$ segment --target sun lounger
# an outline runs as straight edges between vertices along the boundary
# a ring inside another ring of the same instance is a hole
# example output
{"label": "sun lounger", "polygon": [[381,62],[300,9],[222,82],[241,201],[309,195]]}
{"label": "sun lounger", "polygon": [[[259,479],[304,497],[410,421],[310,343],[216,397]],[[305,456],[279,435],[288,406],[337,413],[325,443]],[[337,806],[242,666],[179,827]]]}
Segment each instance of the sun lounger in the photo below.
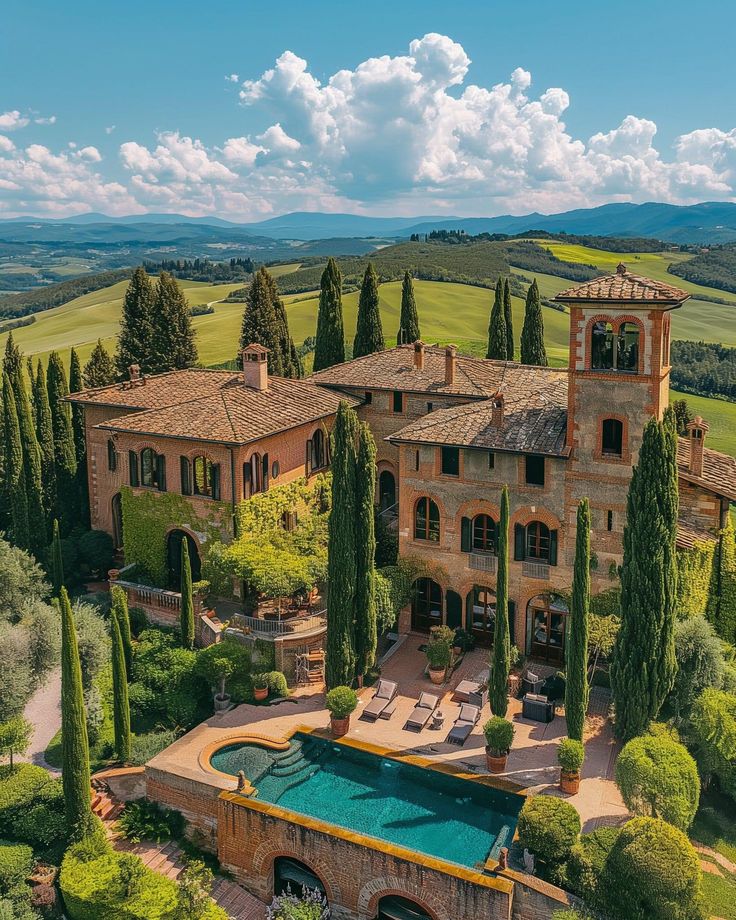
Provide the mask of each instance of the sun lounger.
{"label": "sun lounger", "polygon": [[427,692],[423,692],[405,724],[405,728],[417,731],[421,731],[427,723],[440,702],[438,697]]}
{"label": "sun lounger", "polygon": [[480,716],[480,707],[465,703],[461,706],[459,714],[446,740],[450,743],[462,746],[479,720]]}
{"label": "sun lounger", "polygon": [[[397,692],[397,683],[382,679],[378,683],[375,693],[371,701],[364,709],[361,718],[374,721],[378,718],[383,717],[384,713],[391,705]],[[392,712],[395,707],[390,707]]]}

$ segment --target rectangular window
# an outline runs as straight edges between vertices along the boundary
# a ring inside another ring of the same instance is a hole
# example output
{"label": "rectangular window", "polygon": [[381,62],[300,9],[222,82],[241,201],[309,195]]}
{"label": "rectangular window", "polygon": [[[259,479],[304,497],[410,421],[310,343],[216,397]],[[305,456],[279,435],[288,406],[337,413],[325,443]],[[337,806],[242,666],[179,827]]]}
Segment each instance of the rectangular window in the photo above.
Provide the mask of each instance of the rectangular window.
{"label": "rectangular window", "polygon": [[393,413],[403,413],[403,397],[404,395],[402,391],[394,391],[392,396]]}
{"label": "rectangular window", "polygon": [[365,391],[364,398],[364,404],[367,405],[371,405],[372,403],[372,397],[373,395],[371,391]]}
{"label": "rectangular window", "polygon": [[541,486],[545,486],[545,458],[542,456],[533,455],[525,457],[525,482],[530,485]]}
{"label": "rectangular window", "polygon": [[112,439],[108,439],[107,444],[107,452],[108,470],[113,473],[117,468],[117,455],[114,443]]}
{"label": "rectangular window", "polygon": [[419,471],[420,467],[420,451],[416,449],[415,454],[414,463],[414,467],[415,471]]}
{"label": "rectangular window", "polygon": [[136,487],[139,485],[138,464],[138,457],[136,452],[130,449],[129,454],[129,481],[131,487]]}
{"label": "rectangular window", "polygon": [[433,403],[431,402],[427,402],[427,413],[431,413],[433,410]]}
{"label": "rectangular window", "polygon": [[459,476],[459,448],[455,447],[441,447],[441,471],[443,475]]}
{"label": "rectangular window", "polygon": [[181,495],[191,495],[192,491],[190,463],[187,457],[181,455],[180,460]]}
{"label": "rectangular window", "polygon": [[495,454],[492,452],[488,452],[488,469],[492,471],[495,467]]}
{"label": "rectangular window", "polygon": [[607,514],[607,529],[609,532],[613,530],[613,511],[608,509]]}

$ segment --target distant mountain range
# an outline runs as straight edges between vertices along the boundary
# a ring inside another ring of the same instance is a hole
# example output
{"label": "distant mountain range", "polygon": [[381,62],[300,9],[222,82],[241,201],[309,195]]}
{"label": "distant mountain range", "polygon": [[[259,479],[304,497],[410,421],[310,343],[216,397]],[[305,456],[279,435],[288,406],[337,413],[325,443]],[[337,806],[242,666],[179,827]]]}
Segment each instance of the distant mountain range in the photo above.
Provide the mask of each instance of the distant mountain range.
{"label": "distant mountain range", "polygon": [[41,241],[91,241],[118,242],[131,239],[155,241],[194,239],[259,245],[267,239],[312,241],[330,238],[407,238],[413,233],[425,234],[434,229],[463,230],[471,235],[483,232],[515,234],[533,230],[604,236],[646,236],[677,243],[708,243],[736,241],[736,203],[708,202],[687,206],[651,202],[643,204],[618,203],[548,215],[533,213],[527,215],[466,218],[447,216],[395,217],[367,217],[359,215],[311,212],[296,212],[258,222],[234,223],[213,216],[193,218],[175,214],[149,214],[113,218],[93,213],[63,219],[25,218],[0,221],[0,238],[6,241],[22,242]]}

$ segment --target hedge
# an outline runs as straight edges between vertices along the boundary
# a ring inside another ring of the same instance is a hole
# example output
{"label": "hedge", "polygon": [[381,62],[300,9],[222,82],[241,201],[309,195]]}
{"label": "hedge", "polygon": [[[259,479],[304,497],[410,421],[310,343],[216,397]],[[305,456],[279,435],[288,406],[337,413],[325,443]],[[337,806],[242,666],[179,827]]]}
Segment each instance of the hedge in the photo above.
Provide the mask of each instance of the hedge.
{"label": "hedge", "polygon": [[24,763],[18,765],[11,771],[9,767],[0,767],[0,836],[14,836],[13,830],[18,816],[33,806],[41,797],[43,789],[46,794],[46,787],[58,785],[58,781],[53,780],[47,771],[38,766]]}
{"label": "hedge", "polygon": [[19,885],[23,884],[30,873],[34,862],[33,852],[30,846],[8,842],[0,839],[0,895],[4,895]]}
{"label": "hedge", "polygon": [[519,844],[531,852],[542,862],[551,866],[566,861],[581,832],[581,823],[579,814],[573,806],[560,798],[544,795],[537,795],[526,799],[519,815],[518,826]]}
{"label": "hedge", "polygon": [[598,884],[608,856],[620,833],[620,828],[603,826],[588,834],[582,835],[578,843],[573,846],[567,865],[567,877],[570,890],[584,900],[586,904],[593,906],[599,903]]}

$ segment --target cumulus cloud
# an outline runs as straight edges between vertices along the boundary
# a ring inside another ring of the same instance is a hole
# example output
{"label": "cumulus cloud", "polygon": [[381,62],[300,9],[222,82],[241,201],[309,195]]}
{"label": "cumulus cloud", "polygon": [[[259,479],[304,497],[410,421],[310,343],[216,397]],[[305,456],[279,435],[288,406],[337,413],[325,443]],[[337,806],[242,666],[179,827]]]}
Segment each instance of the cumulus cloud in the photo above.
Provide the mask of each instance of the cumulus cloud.
{"label": "cumulus cloud", "polygon": [[28,125],[30,120],[27,116],[22,115],[20,111],[13,110],[0,114],[0,130],[10,131],[22,128]]}
{"label": "cumulus cloud", "polygon": [[34,118],[35,124],[42,125],[53,125],[56,123],[57,119],[56,115],[52,115],[47,117],[41,116]]}
{"label": "cumulus cloud", "polygon": [[107,135],[111,135],[115,130],[116,129],[116,125],[113,125],[115,124],[105,127],[105,132]]}

